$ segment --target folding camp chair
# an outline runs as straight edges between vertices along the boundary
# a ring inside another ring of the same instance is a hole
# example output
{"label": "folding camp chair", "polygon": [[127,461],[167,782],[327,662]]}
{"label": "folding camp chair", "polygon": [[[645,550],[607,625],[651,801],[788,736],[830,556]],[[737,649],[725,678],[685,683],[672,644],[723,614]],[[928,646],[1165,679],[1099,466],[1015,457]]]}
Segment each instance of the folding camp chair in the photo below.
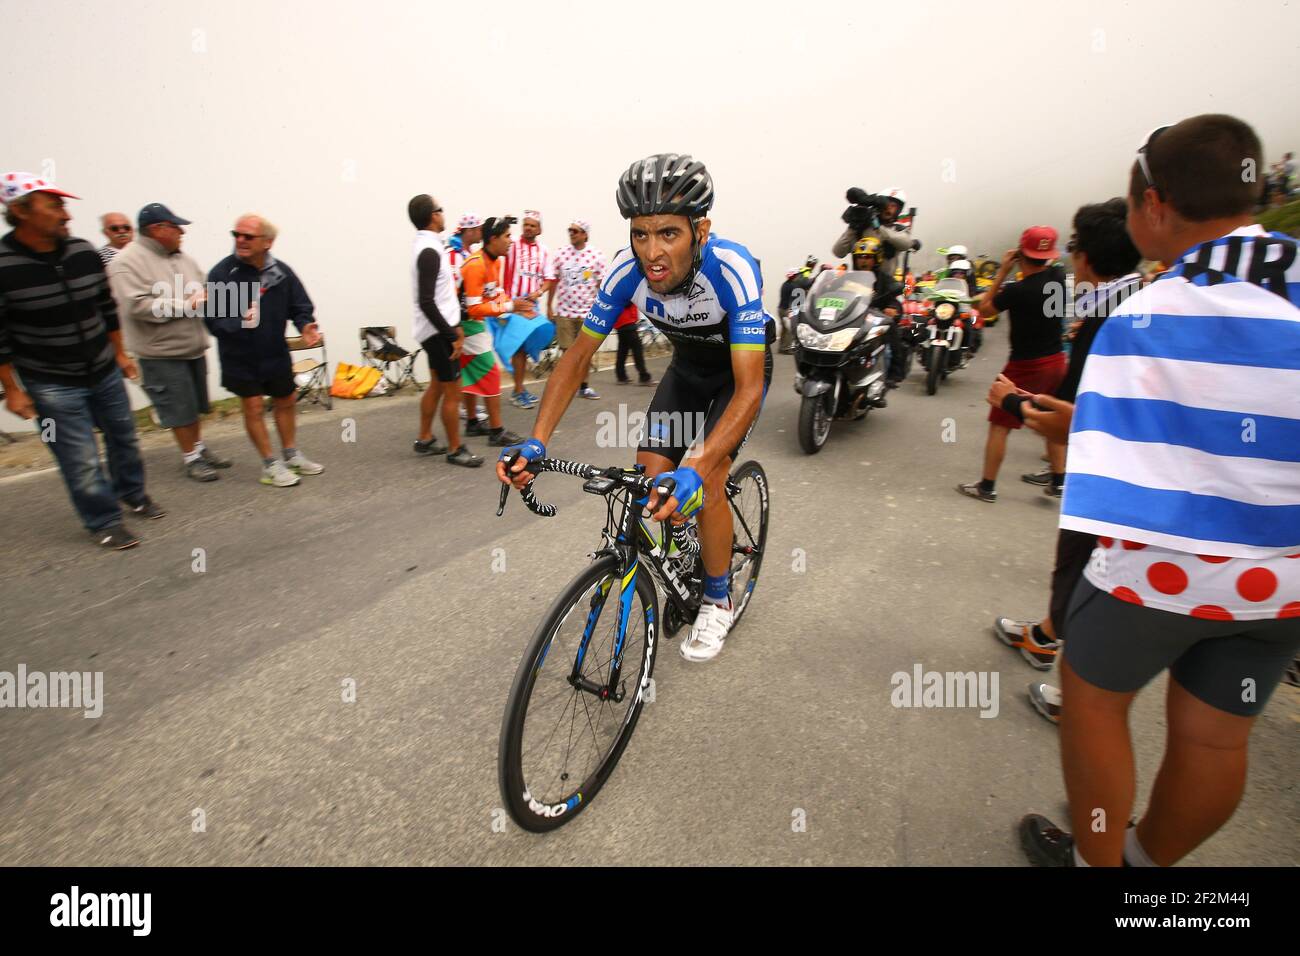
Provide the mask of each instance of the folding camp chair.
{"label": "folding camp chair", "polygon": [[297,390],[297,401],[301,402],[304,398],[332,410],[331,384],[325,342],[323,337],[318,345],[308,347],[301,336],[290,336],[286,339],[290,352],[311,351],[319,350],[319,357],[304,357],[294,362],[292,368]]}
{"label": "folding camp chair", "polygon": [[419,388],[423,385],[416,379],[414,372],[415,363],[422,349],[408,351],[396,342],[396,327],[364,327],[359,330],[362,359],[368,365],[381,370],[389,394],[397,391],[409,383]]}

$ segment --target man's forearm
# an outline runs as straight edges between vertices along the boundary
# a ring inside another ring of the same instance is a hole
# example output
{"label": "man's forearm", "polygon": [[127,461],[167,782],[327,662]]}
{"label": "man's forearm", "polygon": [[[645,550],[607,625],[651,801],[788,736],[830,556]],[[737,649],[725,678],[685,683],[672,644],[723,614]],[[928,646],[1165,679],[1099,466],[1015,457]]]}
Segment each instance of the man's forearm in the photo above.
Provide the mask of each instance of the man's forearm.
{"label": "man's forearm", "polygon": [[0,385],[3,385],[4,390],[8,395],[20,391],[20,387],[17,382],[13,370],[14,366],[10,363],[0,364]]}
{"label": "man's forearm", "polygon": [[119,329],[107,333],[110,340],[114,347],[116,355],[120,357],[126,355],[126,351],[121,331]]}

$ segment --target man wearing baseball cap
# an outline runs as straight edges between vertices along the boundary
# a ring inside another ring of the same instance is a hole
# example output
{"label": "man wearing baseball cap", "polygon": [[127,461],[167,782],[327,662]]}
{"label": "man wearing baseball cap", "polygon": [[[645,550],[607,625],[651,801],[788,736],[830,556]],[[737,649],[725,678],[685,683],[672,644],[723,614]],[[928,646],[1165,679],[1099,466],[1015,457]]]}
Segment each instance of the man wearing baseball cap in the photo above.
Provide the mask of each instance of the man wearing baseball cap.
{"label": "man wearing baseball cap", "polygon": [[[1066,275],[1062,266],[1052,264],[1058,257],[1056,229],[1040,224],[1024,230],[1018,246],[1006,252],[995,279],[976,307],[986,319],[1006,310],[1009,314],[1011,353],[1001,374],[1025,394],[1054,394],[1066,372],[1062,327]],[[991,408],[982,475],[979,481],[957,485],[958,492],[991,503],[997,500],[995,484],[1005,453],[1009,432],[1023,427],[1023,419],[1004,408]],[[1065,446],[1048,442],[1053,488],[1060,488],[1064,480]],[[1022,279],[1004,288],[1005,280],[1019,263]]]}
{"label": "man wearing baseball cap", "polygon": [[181,452],[188,478],[209,483],[219,478],[216,469],[230,467],[231,462],[208,450],[202,440],[200,416],[209,411],[206,353],[209,339],[203,320],[206,275],[195,260],[180,249],[188,221],[157,202],[141,208],[138,218],[140,238],[123,249],[107,266],[109,280],[132,352],[139,361],[143,382],[161,426],[171,430]]}
{"label": "man wearing baseball cap", "polygon": [[[0,240],[0,381],[5,391],[5,408],[19,417],[36,420],[37,429],[57,461],[74,506],[96,545],[121,550],[140,542],[123,524],[122,502],[138,517],[161,518],[166,513],[146,496],[144,470],[123,374],[134,379],[138,373],[123,344],[117,311],[99,256],[89,241],[70,237],[64,198],[79,198],[32,174],[13,171],[0,176],[0,196],[11,231]],[[106,474],[94,435],[97,426],[104,436],[108,462]]]}
{"label": "man wearing baseball cap", "polygon": [[[554,272],[556,280],[548,290],[548,312],[554,316],[557,343],[563,352],[574,344],[582,324],[595,300],[607,267],[606,259],[600,251],[588,245],[590,227],[587,221],[575,218],[568,227],[569,245],[562,248],[555,257]],[[594,399],[599,397],[584,378],[577,393],[583,398]],[[620,336],[620,353],[626,356],[622,346],[624,340]],[[650,376],[645,372],[643,378],[648,383]],[[645,363],[642,359],[637,366],[642,369]]]}

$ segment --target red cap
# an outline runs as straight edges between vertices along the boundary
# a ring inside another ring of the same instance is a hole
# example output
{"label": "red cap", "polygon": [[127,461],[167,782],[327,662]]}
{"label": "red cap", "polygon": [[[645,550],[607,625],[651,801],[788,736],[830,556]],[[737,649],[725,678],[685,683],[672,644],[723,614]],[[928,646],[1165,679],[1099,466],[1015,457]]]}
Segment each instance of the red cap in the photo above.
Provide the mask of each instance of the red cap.
{"label": "red cap", "polygon": [[1025,257],[1044,260],[1057,259],[1059,254],[1056,246],[1058,239],[1058,233],[1054,228],[1044,225],[1028,227],[1022,234],[1020,241],[1020,251]]}

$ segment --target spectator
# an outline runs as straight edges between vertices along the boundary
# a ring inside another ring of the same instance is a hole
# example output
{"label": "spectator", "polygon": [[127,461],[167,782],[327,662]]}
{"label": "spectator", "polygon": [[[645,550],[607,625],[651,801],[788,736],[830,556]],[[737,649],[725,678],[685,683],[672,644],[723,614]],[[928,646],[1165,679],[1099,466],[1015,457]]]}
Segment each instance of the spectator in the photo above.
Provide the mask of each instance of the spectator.
{"label": "spectator", "polygon": [[196,262],[180,249],[188,220],[177,216],[161,203],[151,203],[139,211],[140,238],[111,260],[107,271],[128,344],[138,361],[144,388],[152,402],[161,426],[171,430],[182,454],[187,475],[197,481],[213,481],[219,477],[216,469],[228,468],[232,463],[207,449],[202,439],[200,417],[210,410],[207,386],[207,332],[203,322],[204,274]]}
{"label": "spectator", "polygon": [[[458,221],[456,231],[446,243],[447,261],[452,270],[458,298],[461,294],[462,281],[460,269],[466,258],[474,252],[477,245],[481,244],[482,234],[482,219],[475,214],[466,212]],[[477,395],[462,388],[463,406],[461,417],[467,422],[465,434],[471,436],[487,434],[487,430],[482,424],[482,420],[487,417],[485,413],[480,413],[477,407]],[[463,351],[460,359],[465,360],[465,355]]]}
{"label": "spectator", "polygon": [[[460,358],[466,335],[461,328],[461,306],[457,296],[457,280],[448,259],[447,250],[438,234],[446,226],[443,210],[430,195],[422,194],[412,198],[408,204],[408,215],[416,230],[412,274],[415,303],[414,318],[414,336],[427,354],[432,380],[420,403],[420,433],[413,447],[418,454],[447,454],[448,462],[465,467],[479,467],[483,459],[473,455],[460,441],[458,411],[460,400]],[[441,416],[450,445],[444,446],[437,442],[431,429],[441,400]]]}
{"label": "spectator", "polygon": [[635,305],[629,305],[615,322],[614,328],[618,336],[615,370],[618,383],[623,385],[630,384],[630,379],[625,370],[625,361],[630,351],[639,374],[639,384],[643,386],[652,386],[657,384],[646,365],[638,329],[639,313]]}
{"label": "spectator", "polygon": [[[1105,319],[1142,286],[1142,277],[1138,269],[1140,255],[1126,229],[1127,206],[1123,199],[1115,198],[1103,203],[1083,206],[1074,214],[1074,234],[1065,249],[1071,258],[1075,279],[1077,329],[1065,377],[1054,396],[1072,405],[1093,340]],[[1064,620],[1067,603],[1096,544],[1096,535],[1061,528],[1057,541],[1055,565],[1052,576],[1049,614],[1038,623],[1001,617],[994,622],[995,633],[1008,645],[1017,649],[1032,666],[1045,671],[1054,665],[1065,633]],[[988,393],[988,403],[1021,418],[1027,396],[1001,375]],[[1030,701],[1043,716],[1054,723],[1060,718],[1060,690],[1046,683],[1032,683],[1029,689]]]}
{"label": "spectator", "polygon": [[108,240],[107,244],[98,250],[101,261],[106,265],[123,249],[134,239],[134,230],[126,216],[119,212],[110,212],[101,216],[101,228],[103,233]]}
{"label": "spectator", "polygon": [[[1061,324],[1066,272],[1058,265],[1049,265],[1057,256],[1057,231],[1048,226],[1032,226],[1022,233],[1020,246],[1005,253],[998,275],[975,307],[985,318],[1009,311],[1011,352],[1002,374],[1019,388],[1032,393],[1054,393],[1066,373]],[[957,485],[958,492],[991,503],[997,501],[996,479],[1004,458],[1009,433],[1024,426],[1022,420],[995,406],[989,413],[989,426],[981,481]],[[1052,488],[1058,495],[1064,482],[1064,445],[1049,443]],[[1004,281],[1020,261],[1023,279],[1003,289]]]}
{"label": "spectator", "polygon": [[[512,241],[505,259],[504,284],[506,295],[511,299],[527,297],[538,303],[543,295],[554,288],[556,276],[553,259],[547,247],[536,241],[542,230],[540,213],[535,210],[524,210],[520,239]],[[524,386],[527,367],[527,350],[521,345],[510,357],[514,380],[512,403],[521,408],[533,408],[539,400],[537,396],[527,391]],[[515,317],[511,319],[511,325],[527,319],[535,321],[539,316],[525,316],[522,311],[516,310]]]}
{"label": "spectator", "polygon": [[[553,269],[555,281],[550,284],[548,291],[547,312],[555,318],[557,343],[562,351],[566,351],[572,346],[593,303],[606,269],[606,258],[597,250],[587,246],[590,226],[585,220],[573,220],[568,230],[570,244],[562,249],[556,256]],[[584,378],[578,393],[581,397],[594,400],[600,397]],[[644,360],[641,356],[638,341],[637,356],[637,369],[644,369]],[[620,354],[626,355],[624,340],[620,334],[619,341]],[[648,372],[643,372],[643,381],[649,378]]]}
{"label": "spectator", "polygon": [[[466,322],[473,323],[470,327],[478,334],[480,325],[492,321],[499,325],[508,323],[518,315],[526,319],[534,317],[537,311],[536,300],[526,296],[509,299],[505,291],[507,285],[503,280],[505,259],[511,246],[510,229],[515,220],[511,217],[488,218],[483,225],[483,249],[467,259],[462,270],[464,280],[463,295]],[[518,442],[517,437],[503,430],[499,415],[499,400],[488,399],[490,422],[490,444],[501,447]],[[498,348],[504,339],[498,336]]]}
{"label": "spectator", "polygon": [[[306,458],[296,446],[296,402],[292,363],[284,330],[292,321],[308,347],[318,346],[323,338],[314,319],[314,307],[300,279],[288,264],[274,257],[270,251],[278,233],[276,227],[262,216],[248,213],[237,220],[231,234],[235,240],[235,252],[215,265],[208,274],[210,298],[207,309],[207,324],[218,343],[223,387],[239,397],[246,430],[263,463],[260,483],[282,488],[299,484],[301,475],[320,475],[324,467]],[[282,459],[273,455],[264,416],[263,395],[272,399],[275,422],[282,447]]]}
{"label": "spectator", "polygon": [[[1137,153],[1128,189],[1128,230],[1142,255],[1174,264],[1171,269],[1123,303],[1101,327],[1083,371],[1076,408],[1050,396],[1034,396],[1048,411],[1025,411],[1045,432],[1057,434],[1070,422],[1070,476],[1060,518],[1062,528],[1098,535],[1098,544],[1067,609],[1062,677],[1061,746],[1073,837],[1036,814],[1021,820],[1020,841],[1032,860],[1042,865],[1173,865],[1215,833],[1232,815],[1244,791],[1249,737],[1254,722],[1300,647],[1300,468],[1295,452],[1300,428],[1300,250],[1292,237],[1266,231],[1252,220],[1263,183],[1242,181],[1242,161],[1260,162],[1261,144],[1248,124],[1227,115],[1200,115],[1154,132]],[[1166,749],[1145,815],[1126,831],[1135,796],[1135,767],[1127,714],[1137,692],[1167,668]]]}
{"label": "spectator", "polygon": [[[166,514],[145,492],[145,474],[123,375],[134,379],[138,373],[123,344],[117,312],[100,259],[90,242],[70,236],[64,198],[79,198],[27,172],[9,172],[0,177],[0,198],[5,206],[5,220],[15,228],[0,240],[0,383],[4,387],[6,409],[24,419],[34,419],[57,462],[76,512],[97,545],[119,550],[135,546],[140,542],[124,525],[120,501],[135,515],[156,520]],[[108,465],[106,478],[94,433],[97,426],[104,436]]]}

